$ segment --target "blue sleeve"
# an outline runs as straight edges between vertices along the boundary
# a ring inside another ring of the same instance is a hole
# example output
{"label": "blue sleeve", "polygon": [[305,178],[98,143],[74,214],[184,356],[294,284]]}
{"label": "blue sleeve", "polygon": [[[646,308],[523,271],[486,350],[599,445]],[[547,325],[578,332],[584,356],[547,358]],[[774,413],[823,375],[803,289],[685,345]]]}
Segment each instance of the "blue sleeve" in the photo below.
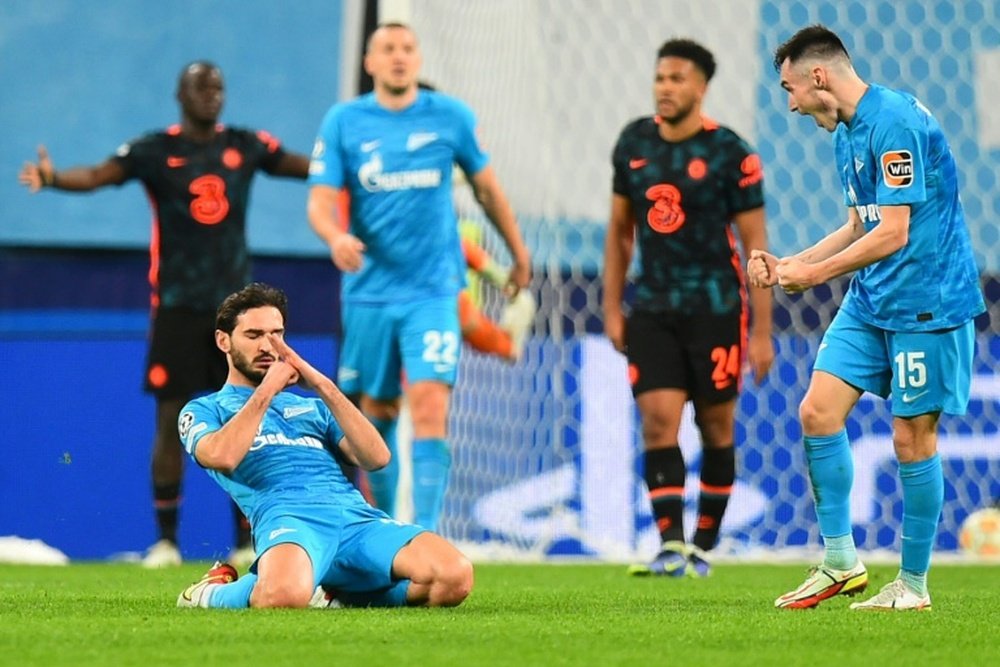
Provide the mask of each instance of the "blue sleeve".
{"label": "blue sleeve", "polygon": [[340,442],[345,436],[343,431],[327,407],[322,401],[317,399],[317,409],[322,410],[327,417],[326,434],[326,441],[331,450],[340,451]]}
{"label": "blue sleeve", "polygon": [[455,159],[465,174],[473,176],[489,165],[489,155],[482,150],[476,135],[477,122],[474,112],[465,104],[457,100],[453,100],[456,117],[456,124],[457,140],[455,149],[456,153]]}
{"label": "blue sleeve", "polygon": [[202,399],[197,399],[188,403],[182,410],[178,419],[178,431],[182,444],[189,455],[197,461],[195,453],[198,444],[203,437],[220,429],[223,424],[215,405]]}
{"label": "blue sleeve", "polygon": [[839,124],[834,134],[834,147],[835,159],[838,175],[842,188],[843,202],[846,206],[851,207],[855,206],[857,202],[851,200],[849,178],[846,165],[848,161],[848,148],[849,140],[843,126]]}
{"label": "blue sleeve", "polygon": [[873,127],[871,135],[871,150],[877,166],[876,189],[876,203],[880,205],[903,205],[926,201],[925,169],[928,140],[927,133],[913,111],[907,110],[880,114]]}
{"label": "blue sleeve", "polygon": [[344,162],[341,150],[341,130],[342,106],[336,104],[326,114],[321,124],[313,149],[310,163],[308,181],[308,185],[327,185],[337,188],[344,188]]}

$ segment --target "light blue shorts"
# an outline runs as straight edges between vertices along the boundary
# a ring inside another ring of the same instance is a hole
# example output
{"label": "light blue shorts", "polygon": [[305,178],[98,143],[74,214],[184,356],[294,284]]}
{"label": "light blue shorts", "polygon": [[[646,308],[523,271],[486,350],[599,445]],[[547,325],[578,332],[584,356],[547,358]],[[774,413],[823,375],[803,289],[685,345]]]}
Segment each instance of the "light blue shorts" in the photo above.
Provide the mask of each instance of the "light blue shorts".
{"label": "light blue shorts", "polygon": [[[297,544],[306,551],[313,563],[314,585],[322,584],[342,591],[355,592],[377,591],[392,585],[395,581],[391,575],[392,563],[397,553],[418,535],[426,531],[422,527],[395,521],[379,510],[369,507],[332,507],[328,505],[291,507],[287,512],[270,512],[253,528],[258,558],[270,548],[283,543]],[[250,570],[256,572],[256,560]]]}
{"label": "light blue shorts", "polygon": [[397,398],[402,392],[401,378],[403,370],[409,383],[433,379],[451,386],[455,383],[462,344],[456,295],[396,304],[345,304],[343,311],[344,340],[338,371],[338,385],[346,395],[362,393],[373,398],[385,400]]}
{"label": "light blue shorts", "polygon": [[908,417],[937,412],[959,415],[965,414],[970,396],[972,363],[974,352],[974,323],[970,321],[956,328],[932,332],[892,332],[875,327],[840,309],[823,337],[814,368],[831,374],[858,388],[891,400],[893,416]]}

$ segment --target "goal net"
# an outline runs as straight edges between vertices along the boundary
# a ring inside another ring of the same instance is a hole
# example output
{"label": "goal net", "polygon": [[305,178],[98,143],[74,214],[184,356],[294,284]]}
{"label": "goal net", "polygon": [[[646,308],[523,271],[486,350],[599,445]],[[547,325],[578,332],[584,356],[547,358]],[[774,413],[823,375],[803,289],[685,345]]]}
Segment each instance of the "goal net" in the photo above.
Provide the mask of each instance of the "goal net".
{"label": "goal net", "polygon": [[[539,311],[524,359],[513,366],[466,351],[454,398],[452,428],[455,460],[442,529],[447,536],[506,557],[582,554],[613,560],[649,556],[658,546],[642,482],[638,420],[626,381],[625,363],[601,335],[600,270],[611,178],[610,153],[619,130],[630,118],[651,113],[651,81],[656,49],[667,38],[686,35],[714,51],[719,66],[706,100],[706,112],[756,145],[764,162],[769,235],[775,252],[791,253],[817,240],[845,220],[829,135],[791,113],[770,63],[772,49],[802,26],[821,21],[843,36],[863,78],[914,92],[940,119],[960,166],[965,208],[992,316],[1000,296],[997,217],[1000,212],[1000,119],[994,111],[1000,101],[1000,0],[914,1],[716,1],[698,4],[673,0],[504,0],[423,0],[410,4],[408,17],[422,41],[425,78],[470,103],[479,116],[483,141],[519,217],[533,255]],[[819,546],[797,415],[820,337],[847,285],[838,281],[797,297],[776,294],[776,363],[765,385],[747,382],[738,406],[738,478],[719,547],[731,553]],[[969,415],[942,419],[940,445],[946,477],[946,501],[937,548],[956,550],[959,524],[968,513],[1000,497],[1000,450],[996,446],[1000,384],[994,375],[1000,353],[996,316],[978,320],[976,372]],[[898,549],[902,508],[890,434],[891,416],[886,402],[866,395],[852,414],[848,427],[857,464],[852,504],[855,537],[863,549]],[[680,436],[691,476],[699,473],[700,443],[689,417]],[[463,217],[483,220],[467,195],[458,202]],[[487,311],[496,316],[501,305],[498,294],[484,293]],[[503,260],[503,246],[487,231],[486,245]],[[689,480],[689,508],[698,487]]]}

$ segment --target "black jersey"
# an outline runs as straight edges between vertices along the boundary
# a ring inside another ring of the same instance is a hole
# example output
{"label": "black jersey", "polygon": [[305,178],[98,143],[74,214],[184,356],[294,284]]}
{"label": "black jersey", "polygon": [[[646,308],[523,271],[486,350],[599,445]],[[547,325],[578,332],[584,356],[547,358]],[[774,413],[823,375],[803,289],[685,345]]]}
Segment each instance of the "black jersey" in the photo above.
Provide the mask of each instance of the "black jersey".
{"label": "black jersey", "polygon": [[126,180],[138,179],[145,185],[153,210],[150,281],[153,291],[153,304],[165,307],[185,307],[213,313],[225,297],[246,285],[250,279],[250,263],[245,230],[250,186],[257,169],[273,174],[284,153],[279,140],[265,132],[220,126],[214,138],[206,143],[199,143],[182,136],[180,125],[174,125],[163,131],[150,133],[122,146],[113,158],[124,169]]}
{"label": "black jersey", "polygon": [[656,312],[731,312],[742,307],[742,277],[741,264],[731,223],[735,214],[763,206],[762,170],[759,157],[747,143],[731,130],[706,119],[699,134],[680,142],[668,142],[659,135],[656,117],[643,117],[632,122],[623,129],[613,152],[614,179],[613,192],[629,198],[635,218],[640,264],[634,308]]}

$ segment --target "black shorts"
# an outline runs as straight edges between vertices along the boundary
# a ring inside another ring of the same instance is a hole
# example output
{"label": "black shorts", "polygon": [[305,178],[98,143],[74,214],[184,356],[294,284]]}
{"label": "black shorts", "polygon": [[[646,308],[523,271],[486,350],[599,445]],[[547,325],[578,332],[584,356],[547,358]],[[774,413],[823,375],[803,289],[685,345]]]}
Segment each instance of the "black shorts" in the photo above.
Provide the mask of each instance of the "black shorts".
{"label": "black shorts", "polygon": [[145,378],[145,390],[162,399],[187,398],[201,392],[219,390],[223,385],[229,373],[225,355],[215,344],[215,314],[183,308],[159,308],[153,314]]}
{"label": "black shorts", "polygon": [[741,373],[746,343],[746,325],[741,309],[725,314],[702,314],[656,313],[645,311],[634,311],[627,320],[625,338],[627,359],[629,363],[629,378],[634,396],[650,390],[667,388],[686,390],[690,399],[702,399],[712,403],[722,403],[737,396],[741,381]]}

